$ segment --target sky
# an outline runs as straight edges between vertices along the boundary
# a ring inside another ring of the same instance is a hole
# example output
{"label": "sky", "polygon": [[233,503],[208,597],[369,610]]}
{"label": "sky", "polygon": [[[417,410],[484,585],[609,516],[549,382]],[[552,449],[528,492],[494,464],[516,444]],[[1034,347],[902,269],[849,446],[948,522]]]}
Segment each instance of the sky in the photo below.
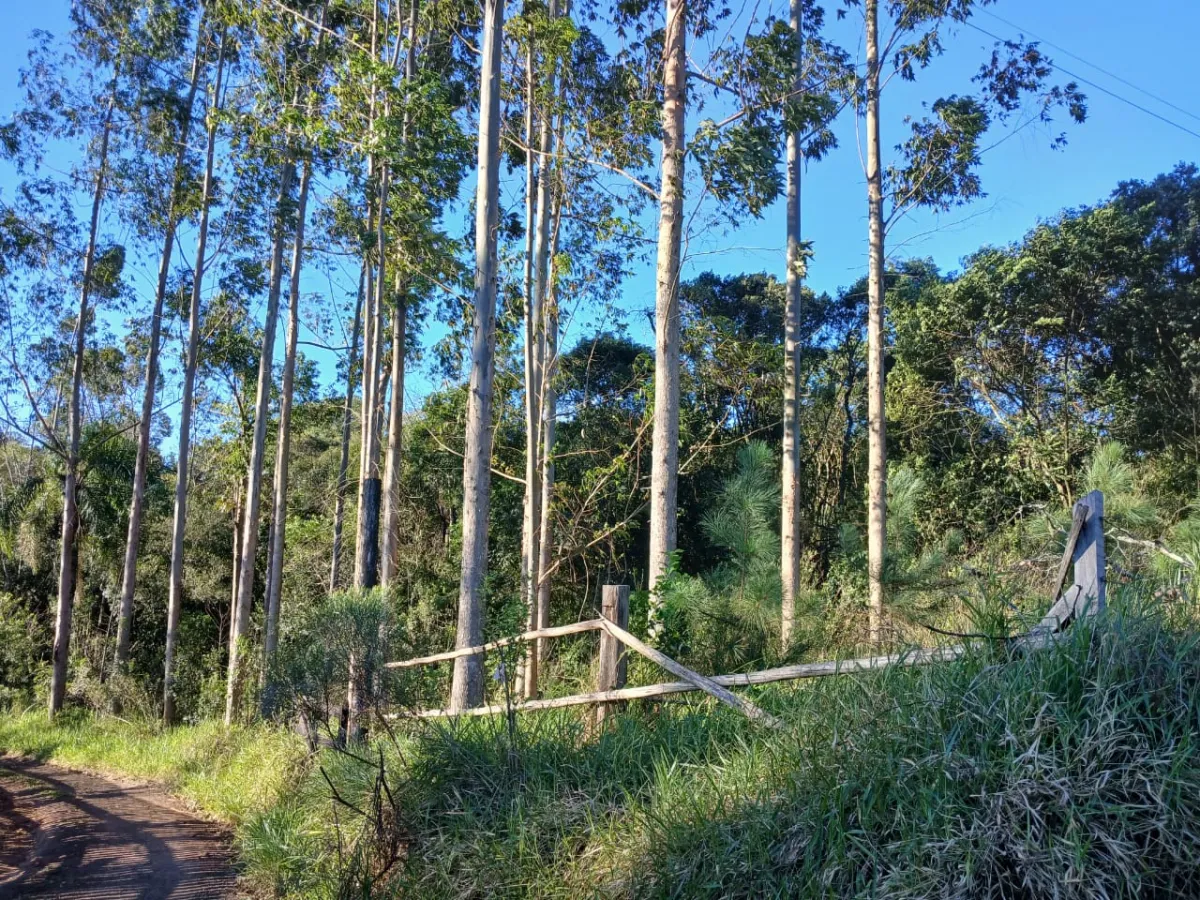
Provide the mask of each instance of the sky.
{"label": "sky", "polygon": [[[960,269],[963,258],[983,245],[1006,245],[1064,209],[1101,202],[1122,179],[1150,179],[1183,161],[1200,161],[1200,99],[1193,88],[1200,82],[1200,58],[1193,46],[1200,29],[1200,4],[1184,0],[1143,0],[1133,8],[1113,0],[1001,0],[976,14],[975,25],[997,37],[1037,39],[1060,68],[1059,81],[1077,80],[1088,97],[1089,120],[1080,127],[1064,121],[1012,131],[1000,126],[987,138],[981,171],[985,197],[947,214],[915,213],[897,223],[889,235],[890,258],[930,257],[947,273]],[[833,292],[865,274],[867,257],[866,198],[859,119],[847,111],[834,126],[840,146],[821,161],[807,166],[803,192],[803,233],[814,244],[808,284],[816,290]],[[904,117],[922,113],[922,104],[951,93],[969,93],[971,76],[991,53],[994,38],[968,26],[946,36],[947,51],[911,84],[893,80],[883,95],[882,132],[886,158],[904,135]],[[723,274],[764,271],[783,277],[784,213],[782,201],[755,220],[697,235],[688,243],[683,278],[708,270]],[[68,0],[0,0],[0,117],[6,118],[20,100],[17,78],[35,28],[61,33],[67,25]],[[649,312],[654,304],[654,258],[641,260],[625,284],[617,305],[626,310],[631,336],[652,344]],[[861,15],[853,11],[839,23],[833,13],[838,0],[827,0],[830,35],[861,62]],[[439,382],[428,367],[410,377],[405,406],[414,409]],[[331,385],[334,357],[306,347]],[[586,310],[577,314],[571,326],[575,340],[593,325]],[[786,8],[783,0],[744,0],[747,9]],[[332,289],[350,297],[357,274],[349,272]],[[1051,149],[1051,139],[1064,130],[1069,143],[1062,149]],[[329,296],[329,283],[322,277],[307,289]],[[136,280],[152,292],[152,266]],[[11,184],[11,173],[0,169],[0,193]],[[514,172],[505,192],[515,191],[522,175]],[[435,324],[426,339],[441,333]],[[1192,134],[1155,116],[1180,124]]]}

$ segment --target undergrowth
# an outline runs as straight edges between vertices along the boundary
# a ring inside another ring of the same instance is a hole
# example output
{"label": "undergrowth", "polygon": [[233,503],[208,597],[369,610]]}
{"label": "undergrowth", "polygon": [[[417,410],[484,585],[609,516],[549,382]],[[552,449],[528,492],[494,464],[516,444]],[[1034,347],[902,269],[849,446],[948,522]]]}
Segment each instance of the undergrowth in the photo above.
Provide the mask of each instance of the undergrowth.
{"label": "undergrowth", "polygon": [[[213,724],[155,734],[113,722],[83,721],[49,729],[35,716],[0,719],[0,746],[64,762],[164,780],[196,803],[235,823],[246,871],[257,884],[292,897],[939,897],[990,898],[1176,897],[1200,895],[1200,632],[1177,610],[1147,609],[1131,588],[1102,617],[1075,626],[1053,649],[1023,654],[986,641],[957,662],[758,688],[753,698],[788,724],[781,732],[757,728],[731,711],[695,699],[630,705],[602,734],[591,733],[581,713],[563,710],[521,716],[512,730],[502,718],[413,726],[346,755],[328,750],[309,758],[291,737],[265,728],[225,732]],[[371,846],[380,834],[380,824],[391,842],[386,855]]]}

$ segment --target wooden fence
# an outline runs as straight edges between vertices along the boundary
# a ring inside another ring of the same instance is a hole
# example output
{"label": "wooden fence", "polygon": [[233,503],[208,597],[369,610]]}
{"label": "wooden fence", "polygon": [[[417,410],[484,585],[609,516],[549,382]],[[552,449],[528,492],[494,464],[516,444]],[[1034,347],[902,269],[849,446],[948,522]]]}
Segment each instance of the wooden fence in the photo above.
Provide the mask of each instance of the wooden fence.
{"label": "wooden fence", "polygon": [[[543,628],[484,644],[386,664],[388,669],[403,669],[483,654],[508,646],[593,631],[601,632],[595,691],[558,698],[529,700],[508,705],[489,705],[458,710],[436,709],[398,715],[394,718],[434,718],[503,714],[511,711],[534,711],[580,705],[596,705],[596,721],[602,721],[619,702],[700,690],[763,725],[781,727],[779,720],[728,688],[855,673],[893,666],[916,666],[951,660],[963,654],[964,645],[919,649],[895,654],[792,665],[742,674],[704,676],[644,643],[628,631],[630,588],[621,584],[603,587],[601,617],[566,625]],[[1051,644],[1076,617],[1100,612],[1106,604],[1106,568],[1103,525],[1104,505],[1102,493],[1094,490],[1075,505],[1064,553],[1055,575],[1049,612],[1027,633],[1009,639],[1016,646],[1031,650]],[[680,680],[626,688],[627,656],[630,649],[655,663]],[[1073,569],[1073,583],[1064,590],[1066,575]]]}

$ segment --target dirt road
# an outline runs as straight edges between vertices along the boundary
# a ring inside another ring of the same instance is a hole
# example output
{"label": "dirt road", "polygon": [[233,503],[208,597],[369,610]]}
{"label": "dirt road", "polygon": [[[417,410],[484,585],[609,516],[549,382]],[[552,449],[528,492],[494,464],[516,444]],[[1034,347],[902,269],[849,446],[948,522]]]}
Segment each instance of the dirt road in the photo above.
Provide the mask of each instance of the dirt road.
{"label": "dirt road", "polygon": [[105,779],[34,762],[0,756],[0,897],[4,900],[30,900],[35,897],[66,900],[229,900],[238,896],[227,834],[219,827],[198,819],[161,792],[149,787],[118,784]]}

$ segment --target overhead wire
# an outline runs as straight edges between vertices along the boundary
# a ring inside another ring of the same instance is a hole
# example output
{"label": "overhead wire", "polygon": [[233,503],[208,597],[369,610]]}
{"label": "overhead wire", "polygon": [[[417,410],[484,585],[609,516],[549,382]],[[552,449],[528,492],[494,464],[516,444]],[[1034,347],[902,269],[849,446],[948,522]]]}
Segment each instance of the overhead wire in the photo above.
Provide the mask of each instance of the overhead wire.
{"label": "overhead wire", "polygon": [[990,17],[1078,61],[1124,85],[1129,87],[1162,104],[1199,122],[1200,115],[1180,106],[1165,98],[1047,39],[987,9],[980,10]]}
{"label": "overhead wire", "polygon": [[[1138,110],[1191,136],[1200,139],[1200,133],[1178,122],[1144,106],[1094,81],[1079,75],[1051,60],[1047,60],[1048,64],[1063,74],[1133,108]],[[1001,37],[986,29],[970,21],[963,23],[996,41],[1009,45],[1016,43],[1011,39]]]}

